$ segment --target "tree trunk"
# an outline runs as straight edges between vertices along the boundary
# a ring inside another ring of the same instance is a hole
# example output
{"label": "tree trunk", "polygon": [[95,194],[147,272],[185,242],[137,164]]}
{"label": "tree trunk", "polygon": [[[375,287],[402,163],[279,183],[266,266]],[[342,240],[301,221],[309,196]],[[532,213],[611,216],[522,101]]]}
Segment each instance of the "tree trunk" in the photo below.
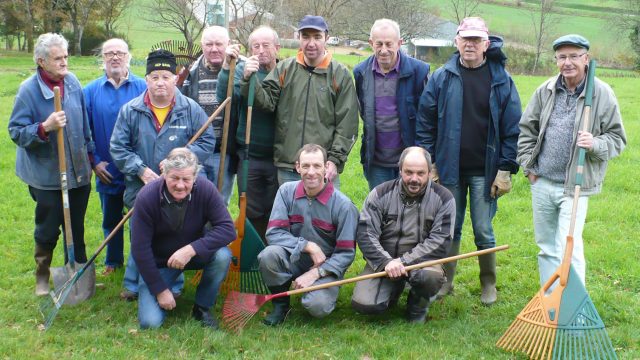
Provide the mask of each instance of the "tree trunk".
{"label": "tree trunk", "polygon": [[82,55],[82,48],[81,43],[83,35],[84,27],[85,26],[79,25],[78,25],[76,29],[74,31],[74,40],[75,44],[74,45],[74,53],[77,57]]}

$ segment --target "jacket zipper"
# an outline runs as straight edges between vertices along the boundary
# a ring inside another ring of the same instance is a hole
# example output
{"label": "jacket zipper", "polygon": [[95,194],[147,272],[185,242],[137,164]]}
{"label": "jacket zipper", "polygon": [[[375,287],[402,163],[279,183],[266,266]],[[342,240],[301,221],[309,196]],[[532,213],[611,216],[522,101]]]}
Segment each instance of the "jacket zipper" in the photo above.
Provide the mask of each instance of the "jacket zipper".
{"label": "jacket zipper", "polygon": [[395,247],[394,258],[398,257],[399,245],[399,243],[402,237],[403,231],[403,224],[404,216],[405,204],[403,204],[402,207],[400,214],[399,213],[400,218],[399,223],[400,227]]}
{"label": "jacket zipper", "polygon": [[309,99],[310,88],[311,84],[312,72],[309,72],[307,91],[305,103],[305,108],[304,112],[303,125],[302,132],[301,143],[300,147],[302,148],[304,146],[305,132],[307,116],[308,103]]}

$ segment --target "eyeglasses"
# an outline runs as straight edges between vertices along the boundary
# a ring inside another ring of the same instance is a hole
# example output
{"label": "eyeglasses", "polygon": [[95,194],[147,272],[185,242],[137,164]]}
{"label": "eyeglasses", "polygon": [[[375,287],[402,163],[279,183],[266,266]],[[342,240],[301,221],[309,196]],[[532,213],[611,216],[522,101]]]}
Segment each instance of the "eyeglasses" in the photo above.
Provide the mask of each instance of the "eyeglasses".
{"label": "eyeglasses", "polygon": [[115,57],[116,55],[121,59],[125,57],[125,56],[129,54],[126,52],[117,51],[119,52],[109,52],[103,53],[103,56],[107,59],[111,59]]}
{"label": "eyeglasses", "polygon": [[577,62],[582,56],[587,54],[586,51],[585,53],[579,54],[575,54],[563,55],[555,56],[556,61],[559,63],[563,63],[568,59],[573,63]]}

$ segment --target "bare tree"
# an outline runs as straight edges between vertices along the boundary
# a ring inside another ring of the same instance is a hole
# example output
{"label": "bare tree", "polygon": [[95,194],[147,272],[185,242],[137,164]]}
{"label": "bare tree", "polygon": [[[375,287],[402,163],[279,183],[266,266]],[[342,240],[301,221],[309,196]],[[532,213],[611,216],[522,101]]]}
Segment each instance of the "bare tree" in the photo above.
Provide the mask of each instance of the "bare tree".
{"label": "bare tree", "polygon": [[536,73],[540,60],[541,55],[551,32],[557,21],[557,17],[554,14],[554,10],[555,0],[540,0],[539,4],[529,9],[532,21],[534,33],[534,37],[535,57],[532,72],[534,74]]}
{"label": "bare tree", "polygon": [[[167,27],[177,29],[184,37],[187,42],[190,49],[192,49],[195,42],[199,37],[206,26],[205,20],[211,11],[207,6],[207,0],[153,0],[146,8],[143,17],[147,20],[155,23],[156,27],[163,28]],[[196,13],[195,9],[202,11],[201,16]]]}
{"label": "bare tree", "polygon": [[640,69],[640,1],[636,0],[621,0],[623,12],[619,13],[614,13],[609,17],[611,21],[607,24],[614,24],[616,26],[623,36],[628,36],[632,48],[636,54],[635,65],[635,69]]}
{"label": "bare tree", "polygon": [[473,16],[478,14],[478,8],[480,1],[478,0],[449,0],[449,8],[456,20],[458,24],[466,17]]}
{"label": "bare tree", "polygon": [[239,42],[248,50],[248,38],[251,32],[257,27],[261,25],[269,25],[274,26],[273,22],[275,18],[272,14],[279,12],[280,7],[277,1],[269,0],[230,0],[231,14],[231,21],[233,22],[232,31]]}
{"label": "bare tree", "polygon": [[103,22],[107,38],[110,38],[114,36],[115,32],[114,28],[116,23],[124,12],[131,4],[132,0],[103,0],[99,6],[98,11],[98,16]]}
{"label": "bare tree", "polygon": [[99,2],[98,0],[67,0],[64,7],[68,14],[73,30],[73,36],[71,49],[73,50],[73,54],[78,55],[82,55],[82,48],[81,43],[84,31],[84,30],[92,15],[94,15],[97,9]]}

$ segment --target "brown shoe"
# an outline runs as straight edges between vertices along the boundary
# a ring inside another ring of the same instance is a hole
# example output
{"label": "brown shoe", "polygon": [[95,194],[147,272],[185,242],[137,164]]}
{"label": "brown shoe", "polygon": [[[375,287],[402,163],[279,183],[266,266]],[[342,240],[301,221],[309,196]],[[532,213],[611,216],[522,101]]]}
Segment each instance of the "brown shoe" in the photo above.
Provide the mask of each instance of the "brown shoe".
{"label": "brown shoe", "polygon": [[126,289],[120,293],[120,298],[127,301],[136,301],[138,298],[138,294]]}
{"label": "brown shoe", "polygon": [[116,271],[116,267],[111,266],[107,265],[102,273],[102,276],[106,276],[105,277],[110,275]]}

